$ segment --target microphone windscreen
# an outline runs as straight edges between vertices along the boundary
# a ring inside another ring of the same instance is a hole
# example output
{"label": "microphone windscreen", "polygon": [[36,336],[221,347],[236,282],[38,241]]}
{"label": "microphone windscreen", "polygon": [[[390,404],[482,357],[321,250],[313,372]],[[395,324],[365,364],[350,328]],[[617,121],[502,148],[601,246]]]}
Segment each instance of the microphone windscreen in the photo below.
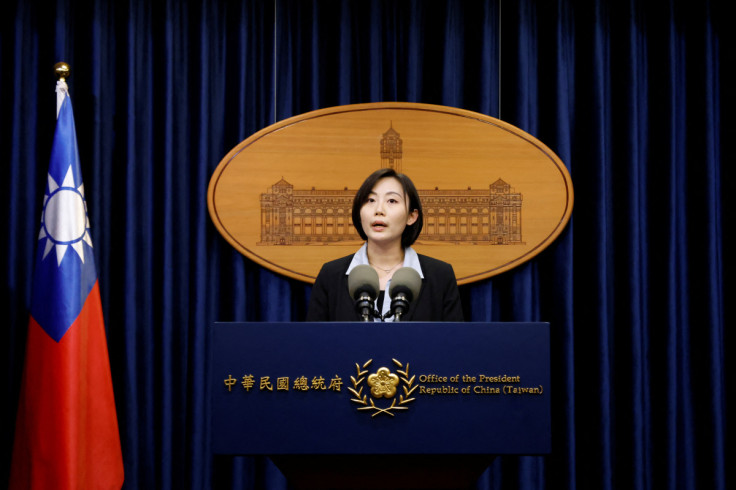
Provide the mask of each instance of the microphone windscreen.
{"label": "microphone windscreen", "polygon": [[348,281],[349,293],[354,300],[361,292],[367,292],[372,299],[377,297],[380,286],[378,275],[376,271],[369,265],[358,265],[349,273]]}
{"label": "microphone windscreen", "polygon": [[389,297],[392,298],[399,292],[407,293],[411,296],[407,299],[411,301],[418,296],[421,285],[421,278],[418,272],[414,269],[410,267],[402,267],[393,274],[389,288]]}

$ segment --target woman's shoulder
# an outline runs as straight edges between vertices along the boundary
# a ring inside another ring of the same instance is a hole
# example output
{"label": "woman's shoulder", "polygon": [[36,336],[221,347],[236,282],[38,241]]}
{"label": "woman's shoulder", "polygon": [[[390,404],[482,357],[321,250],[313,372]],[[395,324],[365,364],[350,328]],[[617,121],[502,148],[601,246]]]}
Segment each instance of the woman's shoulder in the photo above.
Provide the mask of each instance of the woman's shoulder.
{"label": "woman's shoulder", "polygon": [[454,271],[451,264],[435,258],[420,254],[418,254],[420,264],[425,275],[429,275],[446,274],[452,276],[454,279]]}
{"label": "woman's shoulder", "polygon": [[452,268],[451,264],[435,258],[421,254],[417,254],[419,258],[420,263],[424,268],[425,264],[428,267],[441,269]]}
{"label": "woman's shoulder", "polygon": [[351,262],[354,254],[353,254],[327,262],[323,264],[321,273],[326,273],[331,274],[340,273],[344,274]]}

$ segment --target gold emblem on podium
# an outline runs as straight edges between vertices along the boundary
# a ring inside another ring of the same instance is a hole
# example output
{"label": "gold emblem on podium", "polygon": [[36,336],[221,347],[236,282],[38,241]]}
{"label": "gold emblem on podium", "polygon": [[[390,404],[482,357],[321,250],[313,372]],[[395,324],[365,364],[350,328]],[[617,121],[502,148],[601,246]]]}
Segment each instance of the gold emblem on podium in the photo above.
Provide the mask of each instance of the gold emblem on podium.
{"label": "gold emblem on podium", "polygon": [[[396,367],[396,374],[391,372],[389,367],[381,367],[369,375],[372,358],[361,365],[356,363],[357,376],[351,376],[352,387],[347,387],[353,396],[350,401],[360,405],[357,410],[366,410],[372,412],[372,417],[382,414],[394,417],[394,411],[401,410],[408,410],[408,404],[416,400],[411,397],[418,386],[414,386],[415,376],[409,377],[409,364],[407,363],[405,368],[401,362],[395,359],[391,359]],[[381,406],[381,399],[392,400],[389,406]],[[367,385],[370,396],[362,393]],[[397,399],[397,392],[400,392]]]}

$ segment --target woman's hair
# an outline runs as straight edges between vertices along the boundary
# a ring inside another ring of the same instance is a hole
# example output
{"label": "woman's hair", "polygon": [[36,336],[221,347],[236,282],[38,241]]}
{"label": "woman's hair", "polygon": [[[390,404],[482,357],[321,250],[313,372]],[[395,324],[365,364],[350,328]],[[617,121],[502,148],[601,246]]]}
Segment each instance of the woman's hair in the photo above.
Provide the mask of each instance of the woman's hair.
{"label": "woman's hair", "polygon": [[418,218],[413,224],[407,225],[402,235],[401,242],[401,246],[404,248],[411,246],[417,239],[423,227],[423,213],[420,199],[417,191],[413,183],[409,177],[390,168],[382,168],[372,173],[363,183],[354,197],[352,212],[352,218],[354,226],[363,240],[367,240],[367,236],[362,226],[360,215],[361,208],[366,202],[370,194],[378,181],[384,178],[395,178],[401,183],[404,193],[408,200],[408,210],[410,214],[414,210],[418,210]]}

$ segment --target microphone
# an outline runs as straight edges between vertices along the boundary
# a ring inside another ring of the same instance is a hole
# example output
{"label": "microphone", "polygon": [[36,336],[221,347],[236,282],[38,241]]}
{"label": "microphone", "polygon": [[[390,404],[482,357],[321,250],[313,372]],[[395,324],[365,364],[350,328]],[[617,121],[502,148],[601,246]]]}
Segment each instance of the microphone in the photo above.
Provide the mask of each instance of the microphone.
{"label": "microphone", "polygon": [[377,297],[380,286],[378,275],[374,269],[368,265],[357,265],[350,273],[348,279],[348,285],[350,296],[355,300],[355,308],[362,317],[363,321],[368,322],[373,320],[374,312],[374,302]]}
{"label": "microphone", "polygon": [[402,315],[408,311],[410,302],[417,296],[421,287],[421,278],[418,272],[414,269],[410,267],[403,267],[394,272],[388,292],[391,299],[391,312],[393,312],[395,317],[395,321],[400,321]]}

